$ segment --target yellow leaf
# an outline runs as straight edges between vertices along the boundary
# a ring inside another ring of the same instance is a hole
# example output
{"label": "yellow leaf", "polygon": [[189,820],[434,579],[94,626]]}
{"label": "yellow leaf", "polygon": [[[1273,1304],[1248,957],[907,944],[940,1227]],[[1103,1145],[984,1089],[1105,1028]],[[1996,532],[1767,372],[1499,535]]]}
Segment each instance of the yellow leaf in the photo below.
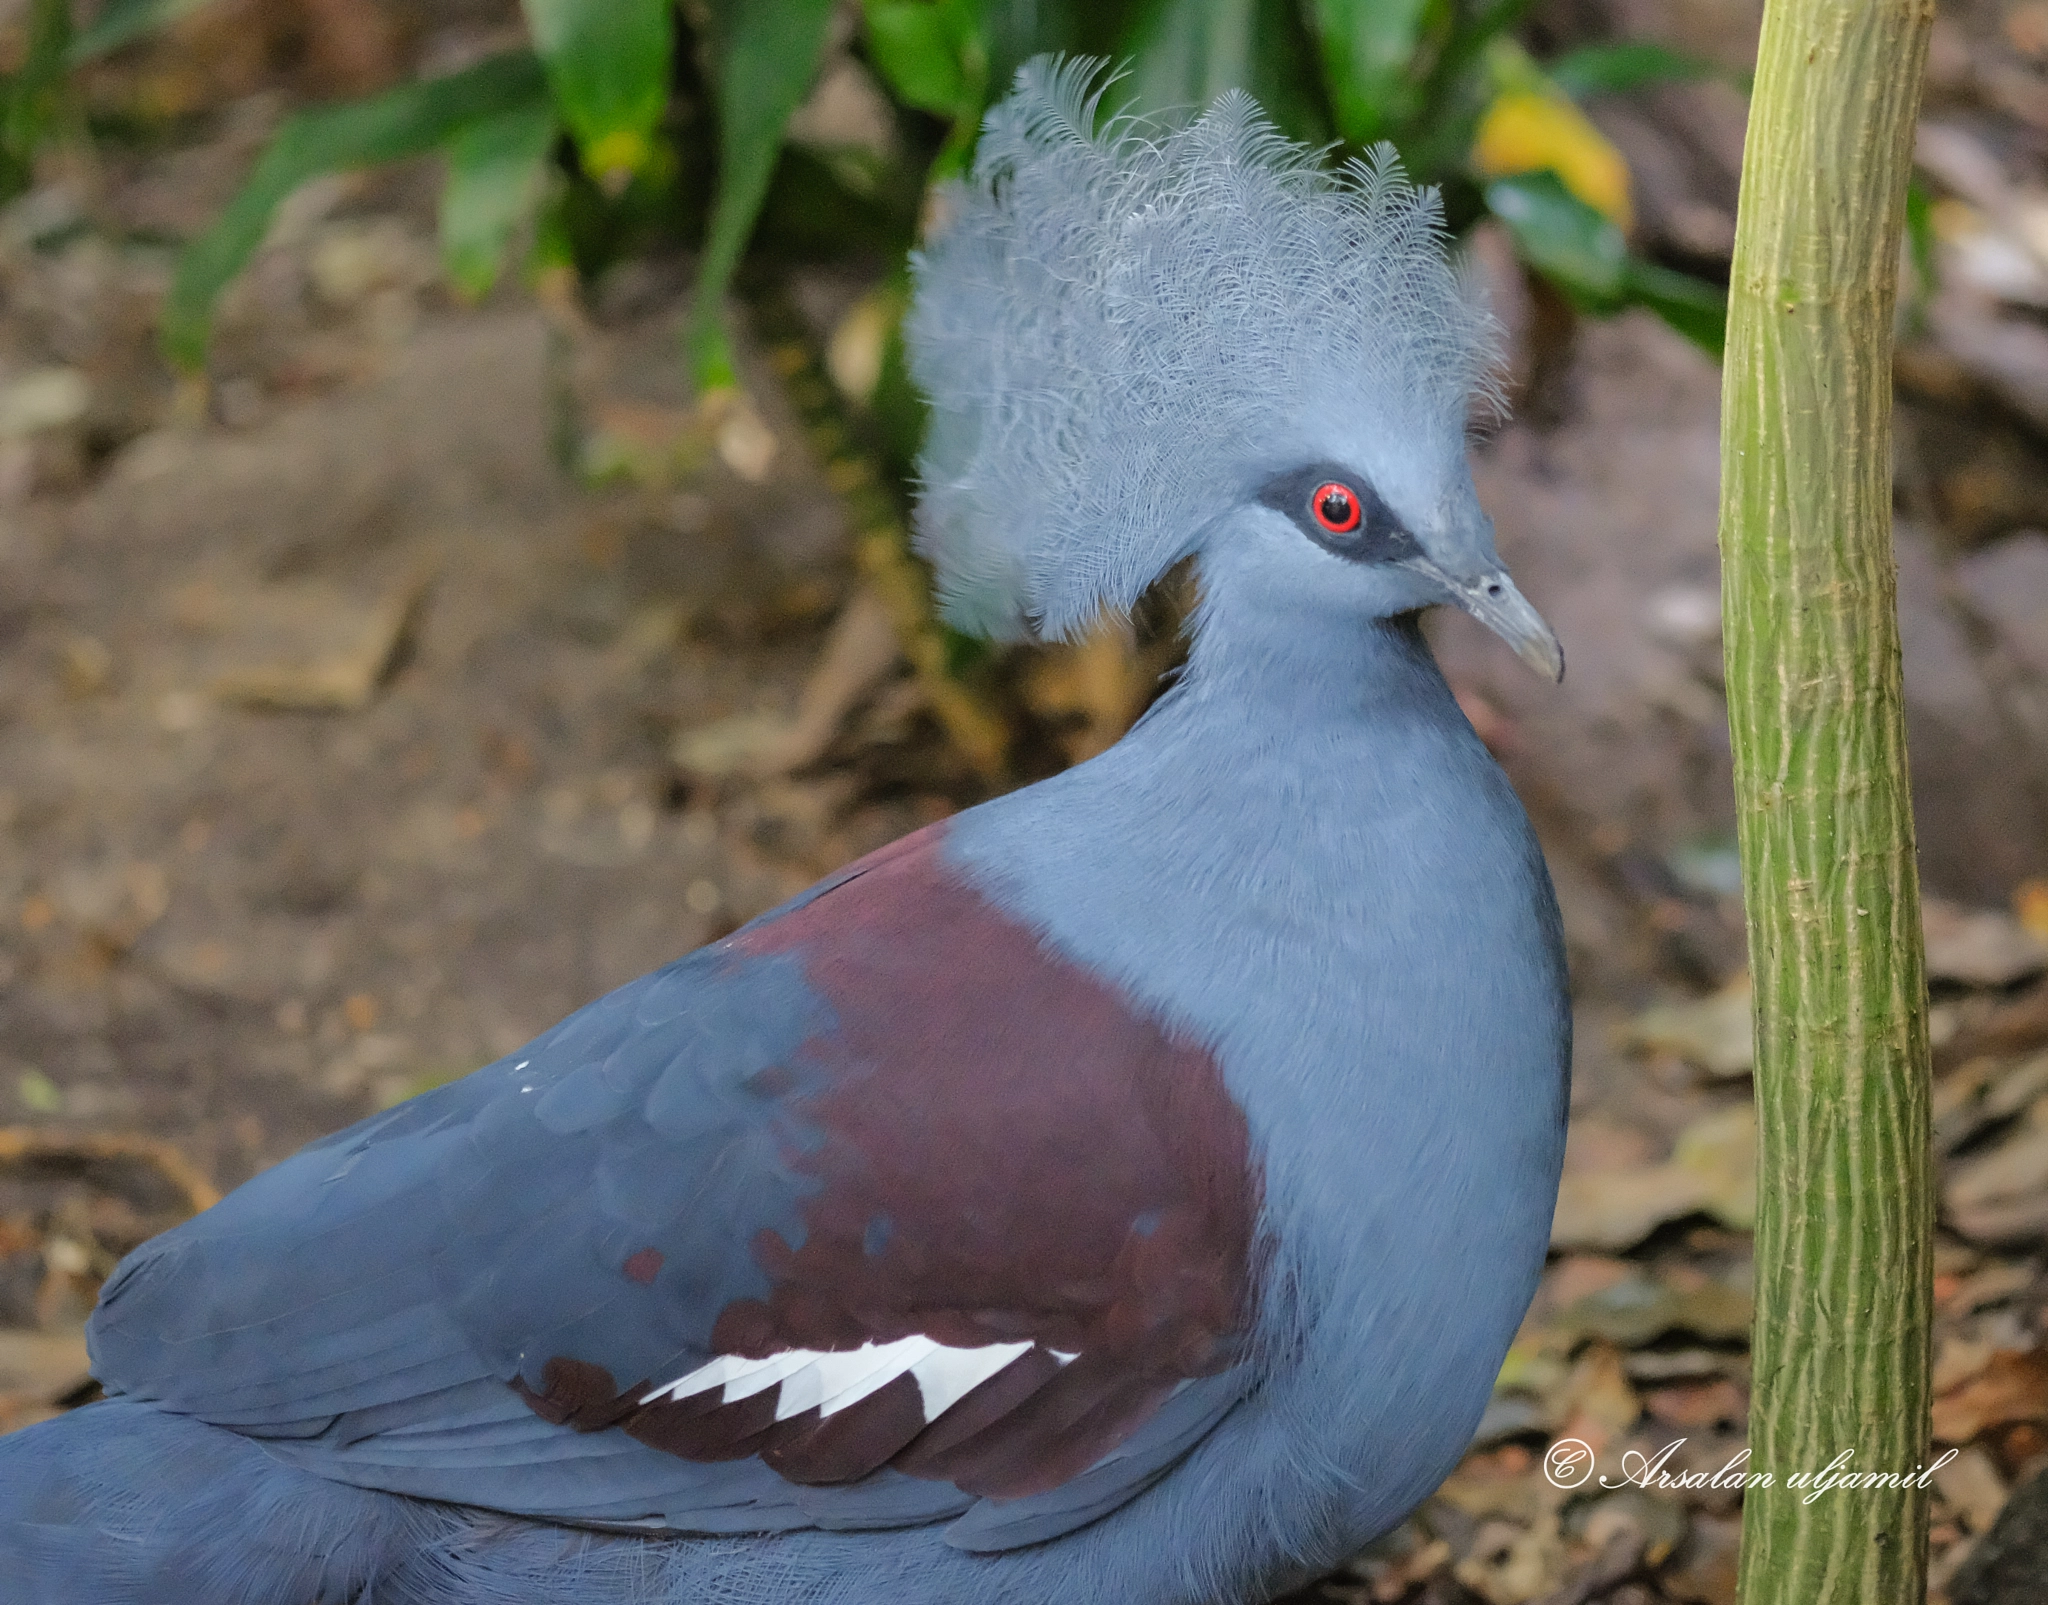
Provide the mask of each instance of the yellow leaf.
{"label": "yellow leaf", "polygon": [[2032,935],[2048,941],[2048,879],[2030,878],[2020,883],[2013,895],[2014,908],[2020,924]]}
{"label": "yellow leaf", "polygon": [[1632,220],[1629,170],[1622,155],[1571,101],[1557,94],[1533,89],[1511,89],[1497,96],[1480,122],[1471,155],[1472,168],[1484,179],[1548,170],[1554,172],[1569,192],[1626,231]]}
{"label": "yellow leaf", "polygon": [[640,131],[629,129],[616,129],[593,142],[584,153],[586,166],[606,188],[621,184],[645,164],[651,152],[649,142]]}
{"label": "yellow leaf", "polygon": [[1141,662],[1130,626],[1121,619],[1103,618],[1078,640],[1052,647],[1034,660],[1025,678],[1024,695],[1034,711],[1065,726],[1061,738],[1070,762],[1078,763],[1105,750],[1125,733],[1142,709],[1158,671]]}

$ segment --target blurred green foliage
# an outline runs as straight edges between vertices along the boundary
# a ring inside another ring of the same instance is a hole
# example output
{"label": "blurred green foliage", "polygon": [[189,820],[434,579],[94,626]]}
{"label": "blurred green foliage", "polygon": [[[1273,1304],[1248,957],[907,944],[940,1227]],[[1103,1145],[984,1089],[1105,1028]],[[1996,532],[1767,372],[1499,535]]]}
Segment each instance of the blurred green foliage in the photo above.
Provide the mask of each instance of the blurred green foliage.
{"label": "blurred green foliage", "polygon": [[0,200],[20,192],[30,183],[34,153],[52,134],[64,119],[67,55],[71,42],[69,0],[30,0],[25,9],[19,64],[0,80]]}
{"label": "blurred green foliage", "polygon": [[701,389],[733,384],[733,373],[719,321],[720,301],[749,237],[769,185],[788,123],[809,87],[824,54],[834,0],[780,0],[770,7],[755,0],[714,0],[710,8],[709,49],[717,90],[718,184],[706,232],[694,322],[691,369]]}
{"label": "blurred green foliage", "polygon": [[[1145,114],[1176,114],[1235,86],[1250,90],[1287,134],[1341,157],[1390,140],[1417,179],[1442,185],[1454,228],[1491,212],[1506,228],[1525,262],[1588,312],[1647,304],[1708,349],[1719,350],[1723,298],[1716,287],[1633,257],[1626,248],[1627,168],[1572,104],[1571,97],[1702,75],[1707,69],[1652,44],[1605,44],[1539,67],[1508,38],[1530,0],[970,0],[862,0],[854,49],[887,92],[895,124],[891,155],[791,142],[790,125],[832,43],[834,0],[523,0],[531,46],[463,70],[288,118],[223,216],[185,250],[164,319],[165,350],[183,366],[203,362],[215,300],[260,244],[275,206],[309,177],[437,151],[448,167],[440,221],[447,274],[463,295],[487,293],[521,239],[531,262],[593,272],[666,234],[702,248],[688,362],[701,388],[734,381],[719,309],[752,240],[804,253],[861,251],[900,262],[915,240],[925,186],[965,170],[983,113],[1027,56],[1049,50],[1098,55],[1122,64],[1112,104]],[[205,0],[112,0],[75,40],[67,0],[30,0],[29,41],[18,68],[0,83],[0,192],[23,185],[34,150],[62,117],[65,69],[131,41]]]}
{"label": "blurred green foliage", "polygon": [[262,242],[275,207],[304,182],[325,172],[389,162],[439,149],[450,154],[451,175],[442,210],[443,245],[458,282],[485,289],[496,276],[497,263],[475,264],[474,193],[489,177],[481,172],[508,141],[493,134],[522,118],[541,123],[543,148],[553,138],[553,120],[547,108],[548,85],[539,62],[526,51],[495,56],[463,71],[397,88],[367,100],[303,112],[285,121],[263,152],[252,174],[216,223],[183,251],[162,319],[166,352],[183,365],[196,366],[204,360],[214,302]]}
{"label": "blurred green foliage", "polygon": [[67,53],[67,64],[75,66],[108,53],[158,30],[186,14],[199,9],[212,0],[110,0],[102,6],[91,26],[78,34],[71,42]]}

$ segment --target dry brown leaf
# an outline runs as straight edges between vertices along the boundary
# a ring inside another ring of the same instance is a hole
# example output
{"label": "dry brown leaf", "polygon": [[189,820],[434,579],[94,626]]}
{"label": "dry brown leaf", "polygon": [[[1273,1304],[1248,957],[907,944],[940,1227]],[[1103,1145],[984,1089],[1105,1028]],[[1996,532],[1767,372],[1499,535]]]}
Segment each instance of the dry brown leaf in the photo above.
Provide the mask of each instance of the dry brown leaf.
{"label": "dry brown leaf", "polygon": [[1567,1494],[1537,1474],[1537,1459],[1528,1447],[1518,1443],[1468,1453],[1456,1472],[1440,1486],[1437,1497],[1473,1518],[1501,1518],[1519,1524],[1555,1517]]}
{"label": "dry brown leaf", "polygon": [[1743,1103],[1704,1117],[1682,1132],[1669,1163],[1629,1170],[1580,1172],[1566,1175],[1560,1188],[1552,1235],[1554,1248],[1628,1248],[1665,1222],[1703,1211],[1735,1230],[1746,1230],[1753,1224],[1755,1180],[1755,1119],[1753,1107]]}
{"label": "dry brown leaf", "polygon": [[578,468],[585,477],[599,483],[620,480],[641,486],[664,487],[675,485],[704,469],[714,447],[711,422],[699,410],[619,398],[602,398],[589,408],[586,432],[578,448]]}
{"label": "dry brown leaf", "polygon": [[2038,939],[2048,943],[2048,879],[2029,877],[2016,888],[2013,897],[2014,912],[2023,928]]}
{"label": "dry brown leaf", "polygon": [[227,624],[229,664],[212,680],[211,691],[218,700],[247,707],[282,710],[343,712],[359,710],[372,701],[432,580],[431,570],[423,567],[408,574],[372,602],[364,603],[338,587],[316,580],[282,582],[258,588],[234,600]]}
{"label": "dry brown leaf", "polygon": [[1747,1356],[1704,1347],[1661,1349],[1632,1352],[1625,1357],[1625,1369],[1632,1382],[1639,1387],[1694,1386],[1724,1378],[1745,1386],[1748,1370]]}
{"label": "dry brown leaf", "polygon": [[1641,1413],[1641,1404],[1626,1375],[1621,1350],[1606,1342],[1595,1342],[1577,1361],[1563,1388],[1555,1414],[1561,1423],[1557,1435],[1585,1441],[1597,1454],[1633,1427]]}
{"label": "dry brown leaf", "polygon": [[1640,1274],[1586,1297],[1558,1314],[1549,1327],[1560,1342],[1591,1336],[1606,1339],[1625,1349],[1641,1347],[1669,1332],[1688,1332],[1707,1342],[1734,1342],[1748,1339],[1753,1305],[1748,1293],[1713,1280],[1682,1289]]}
{"label": "dry brown leaf", "polygon": [[82,1330],[58,1332],[0,1329],[0,1397],[17,1396],[53,1401],[89,1376],[90,1363]]}
{"label": "dry brown leaf", "polygon": [[28,1161],[67,1158],[89,1161],[123,1160],[139,1162],[156,1170],[182,1193],[195,1215],[219,1201],[220,1194],[209,1179],[170,1143],[136,1133],[70,1133],[34,1127],[0,1127],[0,1166]]}
{"label": "dry brown leaf", "polygon": [[1695,1513],[1686,1540],[1675,1556],[1673,1565],[1659,1576],[1672,1597],[1707,1605],[1736,1605],[1740,1538],[1740,1518]]}
{"label": "dry brown leaf", "polygon": [[61,1412],[56,1405],[33,1396],[0,1393],[0,1436],[52,1418]]}
{"label": "dry brown leaf", "polygon": [[400,72],[405,29],[385,5],[358,0],[298,0],[304,18],[306,66],[317,82],[330,91],[353,97],[386,87]]}
{"label": "dry brown leaf", "polygon": [[1966,1449],[1934,1473],[1934,1480],[1947,1504],[1965,1518],[1973,1535],[1988,1532],[2011,1491],[1990,1456],[1983,1448],[1973,1446]]}
{"label": "dry brown leaf", "polygon": [[1675,1145],[1672,1164],[1703,1179],[1706,1189],[1705,1209],[1725,1226],[1745,1232],[1754,1226],[1756,1174],[1756,1118],[1753,1106],[1745,1102],[1707,1115],[1685,1128]]}
{"label": "dry brown leaf", "polygon": [[1935,1070],[1939,1075],[1979,1057],[2007,1057],[2034,1052],[2048,1046],[2048,983],[2037,982],[2014,997],[1973,1000],[1980,1005],[1956,1016],[1953,1031],[1934,1049]]}
{"label": "dry brown leaf", "polygon": [[1956,1319],[1986,1307],[2000,1303],[2030,1288],[2037,1279],[2038,1273],[2033,1263],[2023,1261],[1993,1261],[1961,1280],[1941,1303],[1942,1314],[1950,1319]]}
{"label": "dry brown leaf", "polygon": [[1493,1605],[1521,1605],[1555,1588],[1561,1582],[1568,1555],[1554,1519],[1541,1519],[1526,1527],[1496,1518],[1480,1522],[1469,1554],[1452,1568],[1457,1581]]}
{"label": "dry brown leaf", "polygon": [[1931,1387],[1936,1397],[1944,1394],[1980,1373],[1998,1350],[1993,1343],[1966,1338],[1949,1331],[1940,1337],[1932,1368]]}
{"label": "dry brown leaf", "polygon": [[2037,426],[2048,423],[2048,331],[2023,317],[1989,315],[1974,297],[1941,297],[1929,311],[1934,333],[1943,350],[1965,369],[1970,377],[2009,408]]}
{"label": "dry brown leaf", "polygon": [[777,437],[753,407],[742,398],[714,426],[713,440],[720,459],[738,477],[750,484],[758,484],[765,480],[780,449]]}
{"label": "dry brown leaf", "polygon": [[1944,1214],[1963,1236],[1982,1241],[2000,1241],[2031,1237],[2048,1225],[2048,1096],[2034,1101],[2021,1128],[1998,1146],[1951,1165],[1943,1190]]}
{"label": "dry brown leaf", "polygon": [[[1929,978],[1980,988],[2001,988],[2048,969],[2048,938],[2033,931],[2024,921],[2000,910],[1972,909],[1930,897],[1922,906]],[[1657,1005],[1640,1012],[1622,1031],[1623,1045],[1642,1050],[1672,1052],[1709,1075],[1729,1078],[1751,1072],[1754,1056],[1751,986],[1744,973],[1707,998]]]}
{"label": "dry brown leaf", "polygon": [[1966,908],[1937,898],[1922,900],[1928,978],[1984,988],[2004,987],[2048,968],[2048,946],[2011,915],[1999,910]]}
{"label": "dry brown leaf", "polygon": [[161,866],[145,860],[90,867],[70,866],[53,877],[52,908],[71,926],[110,956],[126,952],[166,913],[170,900],[170,880]]}
{"label": "dry brown leaf", "polygon": [[90,404],[90,391],[85,375],[73,368],[43,368],[0,386],[0,440],[22,439],[41,432],[66,427],[84,419]]}
{"label": "dry brown leaf", "polygon": [[418,290],[438,277],[438,263],[431,243],[411,232],[397,219],[386,217],[366,220],[354,218],[336,220],[320,225],[306,253],[306,272],[315,295],[331,309],[354,309],[389,291],[404,293]]}
{"label": "dry brown leaf", "polygon": [[1060,736],[1070,762],[1078,763],[1102,751],[1119,739],[1142,709],[1154,676],[1140,659],[1132,627],[1123,619],[1104,619],[1076,642],[1048,647],[1032,660],[1025,681],[1025,698],[1036,713],[1065,727]]}
{"label": "dry brown leaf", "polygon": [[1934,1437],[1947,1443],[1967,1444],[1988,1428],[2016,1421],[2048,1421],[2048,1356],[2036,1351],[2005,1350],[1995,1353],[1981,1371],[1934,1401],[1932,1416]]}
{"label": "dry brown leaf", "polygon": [[1747,1397],[1743,1391],[1724,1376],[1709,1380],[1676,1384],[1644,1391],[1641,1401],[1647,1412],[1662,1423],[1689,1430],[1712,1427],[1724,1421],[1743,1422],[1747,1415]]}
{"label": "dry brown leaf", "polygon": [[1935,1078],[1930,1109],[1934,1152],[1942,1157],[1955,1151],[1996,1118],[1987,1110],[1987,1094],[2000,1077],[2000,1062],[1990,1057],[1978,1057]]}
{"label": "dry brown leaf", "polygon": [[901,297],[885,288],[872,291],[855,302],[834,328],[825,353],[826,371],[842,395],[862,407],[871,401],[882,376],[889,339],[901,312]]}
{"label": "dry brown leaf", "polygon": [[1336,1576],[1326,1581],[1316,1598],[1328,1597],[1358,1605],[1390,1605],[1409,1598],[1417,1587],[1450,1564],[1454,1553],[1448,1540],[1434,1533],[1430,1510],[1417,1512],[1343,1564]]}
{"label": "dry brown leaf", "polygon": [[1654,1006],[1637,1015],[1624,1030],[1624,1044],[1647,1050],[1673,1052],[1711,1076],[1731,1077],[1750,1073],[1754,1057],[1751,990],[1746,973],[1706,999]]}
{"label": "dry brown leaf", "polygon": [[1583,1114],[1575,1114],[1569,1125],[1564,1164],[1567,1173],[1586,1172],[1593,1173],[1635,1170],[1657,1163],[1661,1144],[1642,1128],[1607,1117],[1597,1110],[1588,1110]]}
{"label": "dry brown leaf", "polygon": [[115,664],[111,651],[95,637],[75,633],[62,646],[61,675],[66,696],[78,701],[95,696],[106,690],[114,678]]}
{"label": "dry brown leaf", "polygon": [[899,660],[901,649],[890,612],[871,587],[862,586],[849,599],[832,628],[818,662],[800,694],[795,714],[787,719],[755,714],[737,716],[682,733],[671,748],[671,757],[684,771],[708,778],[739,777],[758,780],[785,775],[809,765],[825,753],[850,712],[877,687]]}
{"label": "dry brown leaf", "polygon": [[1703,1179],[1666,1164],[1632,1171],[1584,1172],[1566,1176],[1560,1186],[1551,1240],[1554,1248],[1625,1248],[1637,1243],[1663,1222],[1695,1212],[1705,1204],[1706,1188]]}
{"label": "dry brown leaf", "polygon": [[2025,1111],[2048,1093],[2048,1054],[2037,1054],[1994,1072],[1987,1083],[1983,1104],[1986,1115],[1992,1119],[2004,1119]]}
{"label": "dry brown leaf", "polygon": [[[1691,1525],[1686,1507],[1674,1498],[1640,1489],[1623,1489],[1596,1501],[1575,1524],[1575,1536],[1604,1553],[1612,1553],[1617,1537],[1632,1536],[1635,1555],[1655,1566],[1682,1544]],[[1598,1583],[1589,1593],[1601,1590]]]}
{"label": "dry brown leaf", "polygon": [[[1604,1540],[1588,1538],[1600,1546],[1590,1563],[1581,1566],[1564,1584],[1534,1601],[1532,1605],[1587,1605],[1597,1598],[1619,1600],[1609,1590],[1641,1569],[1646,1559],[1646,1537],[1641,1531],[1609,1519],[1599,1523],[1608,1533]],[[1605,1506],[1596,1515],[1604,1518],[1607,1514]]]}
{"label": "dry brown leaf", "polygon": [[1571,1254],[1560,1257],[1546,1271],[1530,1313],[1532,1323],[1639,1276],[1639,1269],[1627,1260],[1605,1255]]}

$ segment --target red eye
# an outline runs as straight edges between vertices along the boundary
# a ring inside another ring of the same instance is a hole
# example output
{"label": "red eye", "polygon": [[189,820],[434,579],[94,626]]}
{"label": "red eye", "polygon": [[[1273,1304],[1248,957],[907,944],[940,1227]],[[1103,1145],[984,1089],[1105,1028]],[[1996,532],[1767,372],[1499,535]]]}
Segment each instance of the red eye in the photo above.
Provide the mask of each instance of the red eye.
{"label": "red eye", "polygon": [[1311,500],[1311,507],[1317,521],[1326,531],[1336,534],[1348,534],[1359,529],[1362,515],[1358,497],[1351,488],[1339,482],[1327,482],[1314,489]]}

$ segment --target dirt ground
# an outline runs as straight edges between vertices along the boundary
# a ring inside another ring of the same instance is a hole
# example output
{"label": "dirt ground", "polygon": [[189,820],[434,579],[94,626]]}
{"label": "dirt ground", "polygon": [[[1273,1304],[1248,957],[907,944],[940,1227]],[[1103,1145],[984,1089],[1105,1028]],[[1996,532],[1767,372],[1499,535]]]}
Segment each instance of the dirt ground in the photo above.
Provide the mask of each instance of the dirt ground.
{"label": "dirt ground", "polygon": [[[54,170],[0,218],[0,1426],[83,1398],[79,1323],[99,1277],[131,1243],[324,1132],[506,1052],[574,1007],[728,929],[839,863],[986,793],[900,665],[868,675],[805,764],[761,780],[704,759],[722,740],[796,715],[857,589],[848,516],[761,351],[746,351],[754,433],[695,449],[672,354],[688,264],[639,264],[598,287],[578,314],[509,287],[478,309],[455,306],[435,279],[429,172],[323,183],[300,197],[226,307],[210,385],[179,384],[149,344],[173,237],[211,216],[279,109],[261,96],[229,107],[189,146]],[[1524,377],[1521,414],[1479,450],[1479,484],[1511,566],[1565,641],[1571,673],[1550,688],[1460,618],[1433,626],[1452,683],[1536,816],[1565,907],[1579,1019],[1573,1146],[1554,1264],[1472,1458],[1443,1495],[1319,1596],[1363,1601],[1732,1600],[1735,1503],[1686,1495],[1567,1501],[1535,1473],[1546,1442],[1572,1434],[1613,1452],[1686,1438],[1686,1457],[1718,1465],[1740,1444],[1747,1392],[1749,1092],[1714,540],[1719,371],[1648,315],[1579,324],[1561,340],[1526,287],[1498,282]],[[1937,1580],[1969,1601],[1968,1552],[2048,1453],[2042,1234],[2048,1231],[2048,1007],[2048,592],[2048,356],[2024,366],[2041,306],[1986,291],[1961,264],[1901,350],[1899,548],[1915,790],[1937,986],[1944,1198],[1937,1434],[1966,1452],[1936,1501]],[[1725,252],[1742,108],[1727,86],[1697,85],[1600,110],[1645,184],[1645,226],[1672,254]],[[1945,190],[1995,231],[2048,191],[2048,119],[2020,111],[2009,17],[1971,12],[1945,44],[1929,118],[1988,151],[2005,190]],[[795,286],[822,347],[861,286],[815,276]],[[1682,6],[1630,28],[1705,49]],[[563,467],[602,446],[627,463],[604,487]]]}

